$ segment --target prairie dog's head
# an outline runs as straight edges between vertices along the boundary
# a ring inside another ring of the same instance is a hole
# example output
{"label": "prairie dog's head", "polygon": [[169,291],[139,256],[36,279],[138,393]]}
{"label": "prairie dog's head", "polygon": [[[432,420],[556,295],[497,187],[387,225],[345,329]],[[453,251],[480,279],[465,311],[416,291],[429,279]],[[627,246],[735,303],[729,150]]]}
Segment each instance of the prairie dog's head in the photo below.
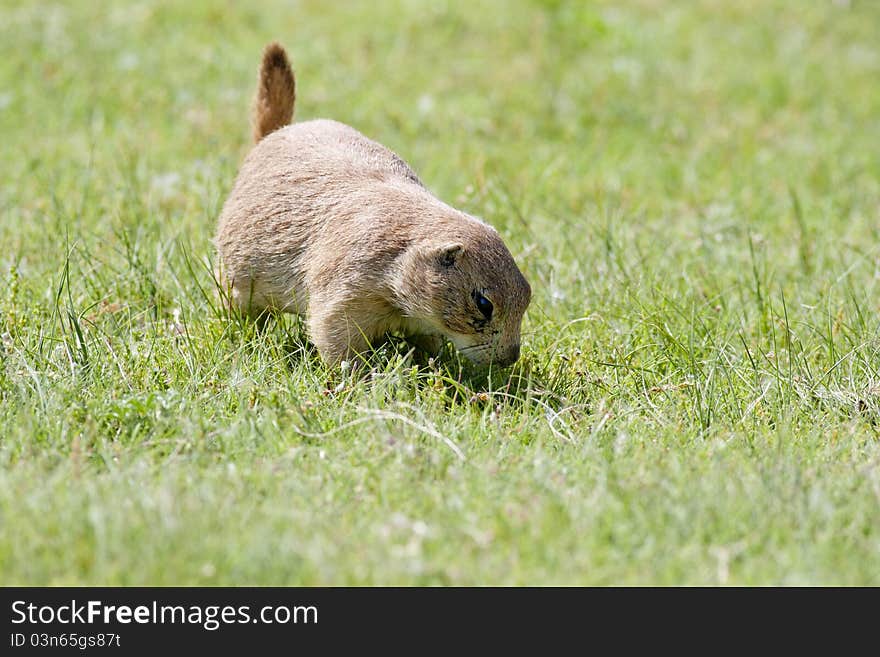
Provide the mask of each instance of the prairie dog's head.
{"label": "prairie dog's head", "polygon": [[522,319],[531,297],[531,289],[497,232],[491,227],[469,216],[465,222],[455,224],[453,230],[443,231],[418,247],[416,255],[409,260],[404,276],[408,283],[407,296],[413,301],[411,314],[451,340],[460,353],[477,365],[494,364],[503,367],[513,364],[520,355],[520,328]]}

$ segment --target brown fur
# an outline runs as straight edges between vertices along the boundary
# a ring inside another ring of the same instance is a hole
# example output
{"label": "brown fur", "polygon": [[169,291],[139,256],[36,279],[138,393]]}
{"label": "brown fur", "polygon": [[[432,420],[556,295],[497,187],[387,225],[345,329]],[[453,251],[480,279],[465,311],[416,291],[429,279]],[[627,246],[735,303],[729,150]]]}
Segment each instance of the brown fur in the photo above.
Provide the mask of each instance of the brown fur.
{"label": "brown fur", "polygon": [[292,120],[295,98],[295,78],[285,51],[281,45],[272,41],[264,50],[258,80],[258,88],[254,104],[253,119],[253,139],[255,144],[270,133],[289,124]]}
{"label": "brown fur", "polygon": [[[272,71],[290,70],[281,47],[273,44],[264,55],[256,118],[258,142],[244,162],[220,217],[216,241],[221,263],[221,280],[229,288],[231,304],[254,317],[270,309],[302,314],[306,319],[310,336],[324,359],[333,364],[362,352],[389,332],[400,332],[431,351],[440,348],[444,335],[473,363],[509,365],[519,357],[520,324],[531,295],[530,288],[497,232],[486,223],[448,206],[432,195],[402,158],[348,126],[331,120],[313,120],[275,130],[276,117],[292,115],[293,83]],[[477,308],[474,294],[480,292],[495,306],[490,321]]]}

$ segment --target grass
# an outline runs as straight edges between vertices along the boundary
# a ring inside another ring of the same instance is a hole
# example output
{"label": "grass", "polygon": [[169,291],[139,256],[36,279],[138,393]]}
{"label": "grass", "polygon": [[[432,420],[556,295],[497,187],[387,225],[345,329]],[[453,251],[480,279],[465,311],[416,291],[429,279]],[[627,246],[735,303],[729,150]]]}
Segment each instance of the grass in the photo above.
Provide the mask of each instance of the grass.
{"label": "grass", "polygon": [[[880,336],[880,88],[879,5],[869,2],[702,1],[395,3],[176,3],[145,0],[135,3],[6,1],[0,10],[0,435],[0,584],[880,584]],[[262,334],[217,309],[210,274],[215,219],[248,145],[247,115],[261,47],[275,37],[287,45],[299,75],[298,119],[326,116],[346,122],[401,153],[440,197],[495,224],[533,286],[520,365],[485,379],[463,375],[453,354],[425,368],[396,344],[375,353],[366,379],[323,367],[296,322],[287,317]]]}

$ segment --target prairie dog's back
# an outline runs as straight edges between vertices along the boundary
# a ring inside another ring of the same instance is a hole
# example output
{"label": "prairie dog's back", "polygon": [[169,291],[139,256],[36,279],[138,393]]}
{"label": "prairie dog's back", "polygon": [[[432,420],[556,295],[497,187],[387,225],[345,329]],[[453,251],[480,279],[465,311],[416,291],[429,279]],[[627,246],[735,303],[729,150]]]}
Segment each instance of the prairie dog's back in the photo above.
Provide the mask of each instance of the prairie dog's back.
{"label": "prairie dog's back", "polygon": [[[316,263],[315,251],[320,251],[320,261],[331,257],[331,252],[347,246],[341,243],[324,244],[324,238],[334,233],[341,234],[342,225],[355,221],[363,228],[365,210],[376,209],[389,202],[388,188],[395,190],[394,197],[415,197],[437,203],[409,166],[396,154],[352,128],[336,121],[321,119],[292,124],[272,132],[257,143],[246,158],[220,216],[216,245],[222,255],[225,283],[234,287],[233,293],[250,297],[242,305],[255,308],[276,307],[292,312],[300,312],[308,302],[307,282],[309,263]],[[402,229],[398,235],[386,235],[386,239],[405,239]],[[357,241],[363,238],[363,231],[350,233]]]}
{"label": "prairie dog's back", "polygon": [[418,177],[405,161],[392,151],[380,144],[368,138],[350,126],[328,119],[317,119],[290,125],[270,135],[267,139],[281,140],[295,158],[295,166],[306,174],[312,173],[326,175],[350,176],[361,179],[371,176],[384,179],[397,179],[405,183],[410,182],[422,186]]}
{"label": "prairie dog's back", "polygon": [[252,236],[267,237],[268,243],[262,243],[262,251],[272,250],[279,239],[284,241],[284,249],[287,254],[292,240],[306,241],[320,223],[343,219],[350,214],[361,212],[364,208],[359,202],[380,202],[384,190],[390,185],[397,188],[401,194],[428,198],[436,202],[409,166],[396,154],[347,125],[331,120],[319,119],[290,125],[273,132],[257,143],[245,159],[219,219],[218,245],[235,252],[237,242],[249,243]]}

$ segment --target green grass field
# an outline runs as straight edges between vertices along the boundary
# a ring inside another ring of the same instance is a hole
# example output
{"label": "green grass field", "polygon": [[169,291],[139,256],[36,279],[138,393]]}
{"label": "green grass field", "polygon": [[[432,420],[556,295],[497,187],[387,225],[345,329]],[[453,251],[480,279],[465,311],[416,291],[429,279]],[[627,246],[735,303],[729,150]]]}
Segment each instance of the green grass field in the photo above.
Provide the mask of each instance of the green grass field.
{"label": "green grass field", "polygon": [[[880,41],[880,3],[865,0],[542,2],[260,2],[59,2],[3,1],[0,16],[0,584],[302,584],[880,584]],[[298,74],[297,117],[341,119],[400,153],[439,197],[496,225],[532,285],[534,297],[524,323],[523,358],[515,368],[481,377],[463,371],[453,353],[426,367],[396,343],[372,355],[372,371],[362,379],[323,366],[295,320],[284,318],[262,334],[218,308],[210,272],[217,215],[249,144],[248,116],[261,48],[274,38],[286,44]]]}

